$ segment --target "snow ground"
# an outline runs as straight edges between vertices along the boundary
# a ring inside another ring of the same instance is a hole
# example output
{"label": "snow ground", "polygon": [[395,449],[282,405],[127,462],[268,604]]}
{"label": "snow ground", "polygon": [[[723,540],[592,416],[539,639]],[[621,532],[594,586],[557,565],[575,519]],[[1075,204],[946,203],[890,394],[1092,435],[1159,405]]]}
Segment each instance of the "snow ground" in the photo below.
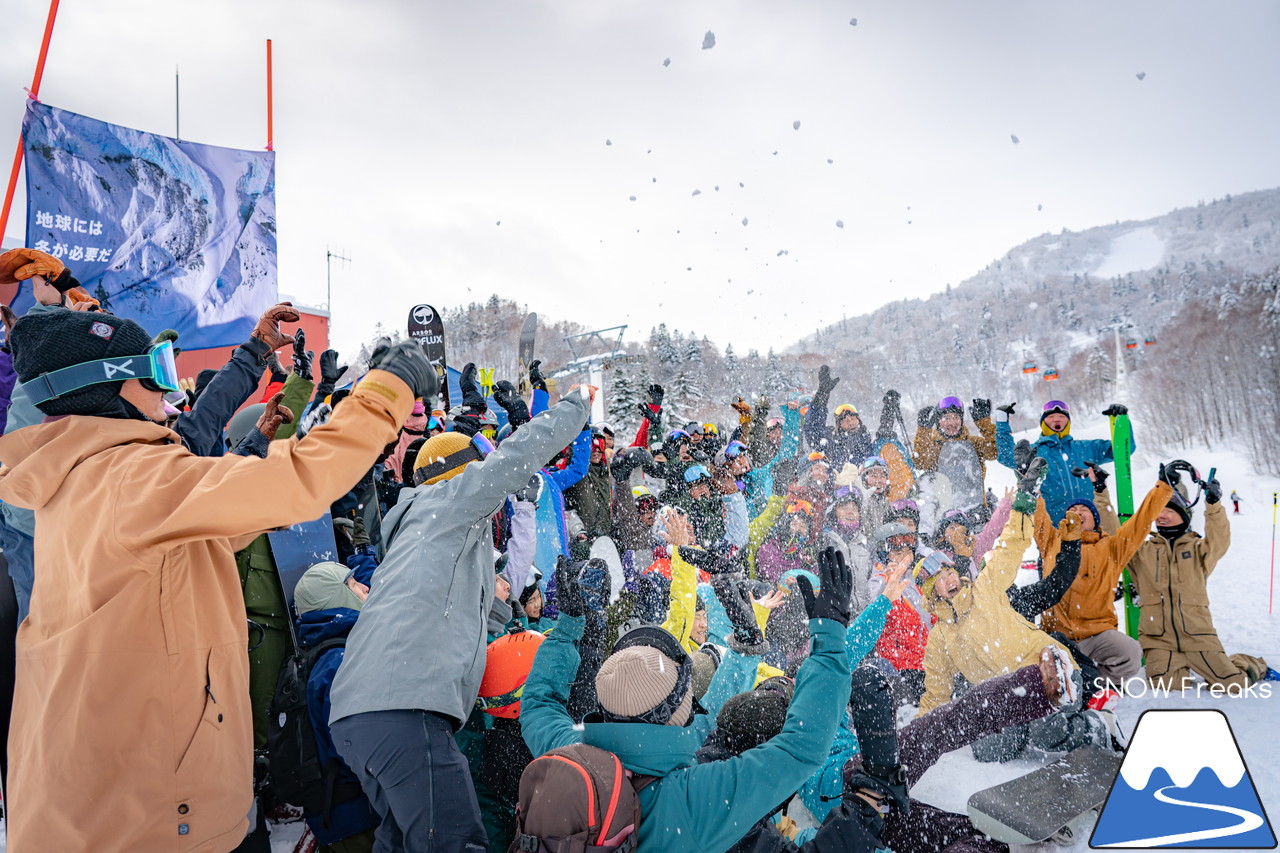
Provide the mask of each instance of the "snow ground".
{"label": "snow ground", "polygon": [[1134,271],[1151,269],[1160,265],[1164,257],[1164,241],[1157,236],[1154,227],[1149,226],[1136,229],[1113,239],[1108,254],[1094,270],[1093,275],[1104,278],[1128,273]]}
{"label": "snow ground", "polygon": [[[1156,480],[1158,463],[1176,458],[1190,460],[1205,476],[1215,465],[1226,496],[1234,489],[1242,496],[1240,516],[1232,516],[1232,546],[1210,579],[1209,590],[1215,623],[1228,654],[1238,651],[1264,656],[1274,667],[1280,660],[1280,600],[1276,600],[1276,613],[1268,613],[1269,579],[1272,539],[1271,493],[1280,491],[1280,478],[1258,475],[1242,455],[1228,450],[1210,451],[1203,447],[1152,447],[1145,444],[1140,423],[1134,427],[1139,450],[1134,456],[1135,503]],[[1273,819],[1280,815],[1280,740],[1275,737],[1277,698],[1216,698],[1188,695],[1125,697],[1116,711],[1123,731],[1130,735],[1142,711],[1158,708],[1215,709],[1223,711],[1230,722],[1263,805]],[[970,794],[1034,770],[1043,762],[1021,760],[998,765],[977,763],[966,749],[947,754],[925,774],[912,792],[914,796],[940,808],[963,813]],[[276,827],[272,840],[273,853],[291,853],[303,827],[299,822]],[[1081,438],[1107,437],[1106,419],[1099,418],[1074,425],[1073,434]],[[998,494],[1014,483],[1013,473],[995,463],[988,468],[988,480]],[[1059,852],[1089,850],[1086,836],[1074,846],[1039,845],[1036,849]],[[1195,528],[1202,531],[1202,504],[1195,509]],[[1039,431],[1029,431],[1018,436],[1034,439]]]}

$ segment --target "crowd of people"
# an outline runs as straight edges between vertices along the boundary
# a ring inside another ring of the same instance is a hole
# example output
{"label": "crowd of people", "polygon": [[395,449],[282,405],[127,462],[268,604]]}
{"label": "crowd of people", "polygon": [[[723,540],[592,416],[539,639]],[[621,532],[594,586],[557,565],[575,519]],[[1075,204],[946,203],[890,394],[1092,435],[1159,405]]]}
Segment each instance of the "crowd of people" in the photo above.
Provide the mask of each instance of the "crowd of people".
{"label": "crowd of people", "polygon": [[[1134,677],[1177,691],[1198,679],[1236,689],[1278,676],[1262,658],[1225,652],[1211,620],[1205,580],[1231,544],[1221,485],[1180,460],[1163,465],[1135,513],[1121,524],[1109,496],[1110,441],[1075,439],[1066,402],[1045,404],[1036,441],[1014,441],[1015,404],[947,396],[918,410],[914,436],[903,435],[900,394],[886,392],[874,433],[824,365],[812,396],[725,400],[726,423],[672,422],[661,385],[650,385],[634,437],[589,419],[597,389],[578,385],[556,399],[538,361],[529,365],[527,398],[510,376],[484,396],[473,364],[462,370],[460,405],[437,410],[440,377],[415,343],[380,344],[358,382],[344,383],[338,352],[314,353],[280,326],[299,320],[287,302],[269,309],[223,367],[188,382],[177,377],[173,337],[103,311],[55,257],[18,248],[0,256],[0,281],[31,287],[37,305],[19,319],[6,309],[0,364],[0,542],[15,595],[16,659],[4,800],[9,851],[269,851],[269,820],[297,807],[319,851],[791,851],[989,851],[1005,849],[960,816],[912,799],[911,787],[943,753],[967,746],[979,762],[1125,746],[1114,709]],[[266,531],[320,518],[332,519],[336,559],[316,563],[288,589]],[[1116,588],[1127,565],[1142,609],[1137,640],[1117,622]],[[987,485],[988,462],[1014,470],[1017,484],[998,498]],[[1204,535],[1192,530],[1193,488],[1203,496]]]}

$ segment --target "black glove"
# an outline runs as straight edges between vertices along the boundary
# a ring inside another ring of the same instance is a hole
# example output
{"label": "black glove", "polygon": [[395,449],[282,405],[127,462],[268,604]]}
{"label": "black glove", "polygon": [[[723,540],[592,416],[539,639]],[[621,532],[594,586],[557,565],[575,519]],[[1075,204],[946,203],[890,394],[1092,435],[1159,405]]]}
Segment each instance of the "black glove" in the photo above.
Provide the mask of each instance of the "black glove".
{"label": "black glove", "polygon": [[902,395],[894,389],[891,389],[886,391],[883,398],[883,403],[896,407],[899,403]]}
{"label": "black glove", "polygon": [[726,559],[712,552],[693,547],[681,547],[678,555],[684,560],[696,568],[706,572],[713,576],[733,573],[738,570],[738,566]]}
{"label": "black glove", "polygon": [[649,404],[641,403],[637,405],[642,418],[648,419],[652,430],[661,430],[662,414],[662,410],[660,407],[655,410]]}
{"label": "black glove", "polygon": [[1007,415],[1011,417],[1015,412],[1016,401],[996,407],[998,411],[1002,411]]}
{"label": "black glove", "polygon": [[293,361],[294,371],[304,380],[312,381],[312,363],[314,356],[314,352],[308,352],[305,348],[305,332],[301,328],[296,332],[293,348]]}
{"label": "black glove", "polygon": [[494,385],[493,397],[496,404],[502,407],[507,413],[509,422],[513,429],[527,423],[531,418],[528,405],[518,394],[514,384],[507,380],[502,380]]}
{"label": "black glove", "polygon": [[744,654],[761,654],[769,648],[755,618],[750,591],[744,582],[734,580],[727,576],[720,575],[713,577],[711,584],[717,598],[723,606],[734,631],[730,644],[738,652]]}
{"label": "black glove", "polygon": [[936,407],[932,406],[927,406],[918,411],[918,425],[922,428],[928,429],[936,426],[939,421],[939,416]]}
{"label": "black glove", "polygon": [[331,349],[327,349],[321,353],[320,358],[321,379],[323,383],[334,386],[340,377],[341,373],[341,369],[338,363],[338,351]]}
{"label": "black glove", "polygon": [[572,563],[564,555],[558,555],[555,572],[556,588],[556,606],[561,613],[573,617],[581,617],[586,615],[587,607],[580,581],[581,570]]}
{"label": "black glove", "polygon": [[1027,467],[1036,456],[1036,451],[1034,446],[1030,442],[1025,439],[1021,439],[1016,444],[1014,450],[1015,468],[1020,475],[1026,473]]}
{"label": "black glove", "polygon": [[1218,480],[1215,478],[1203,485],[1205,500],[1207,504],[1217,504],[1221,500],[1222,494],[1222,488]]}
{"label": "black glove", "polygon": [[837,378],[832,378],[829,365],[822,365],[819,370],[817,394],[824,396],[829,396],[830,392],[834,389],[840,380]]}
{"label": "black glove", "polygon": [[1030,461],[1025,472],[1019,480],[1017,486],[1019,492],[1034,496],[1042,474],[1047,465],[1047,460],[1040,456],[1035,456]]}
{"label": "black glove", "polygon": [[972,418],[975,422],[990,417],[992,409],[990,398],[973,398],[970,413]]}
{"label": "black glove", "polygon": [[435,370],[422,352],[421,347],[414,342],[402,342],[393,346],[388,343],[380,343],[370,358],[370,367],[392,373],[405,382],[415,398],[429,399],[439,394],[439,381]]}
{"label": "black glove", "polygon": [[536,390],[547,391],[547,387],[545,379],[540,368],[541,360],[534,360],[529,364],[528,371],[530,386]]}
{"label": "black glove", "polygon": [[1098,465],[1089,461],[1086,466],[1093,471],[1096,479],[1093,486],[1095,492],[1100,494],[1105,492],[1107,487],[1106,484],[1110,474]]}
{"label": "black glove", "polygon": [[627,448],[616,454],[611,464],[611,472],[614,478],[623,483],[627,481],[633,471],[638,467],[652,462],[652,456],[645,448],[636,447]]}
{"label": "black glove", "polygon": [[1166,464],[1162,463],[1159,467],[1159,474],[1158,479],[1175,488],[1181,482],[1181,477],[1173,462]]}
{"label": "black glove", "polygon": [[784,459],[774,463],[772,471],[773,477],[773,495],[778,496],[785,496],[797,477],[798,463],[796,459]]}
{"label": "black glove", "polygon": [[651,405],[661,407],[663,403],[665,391],[662,385],[656,383],[648,385],[647,394],[647,402]]}
{"label": "black glove", "polygon": [[281,383],[285,381],[288,375],[281,364],[277,352],[271,351],[265,358],[265,364],[271,375],[271,383]]}
{"label": "black glove", "polygon": [[1109,407],[1100,413],[1107,417],[1123,415],[1128,414],[1127,406],[1117,403],[1112,403]]}
{"label": "black glove", "polygon": [[540,475],[536,474],[530,478],[529,482],[514,493],[514,496],[517,501],[522,501],[536,503],[540,495],[542,488],[542,479]]}
{"label": "black glove", "polygon": [[463,411],[470,414],[487,412],[487,404],[476,381],[477,371],[475,363],[466,363],[460,375],[459,384],[463,397]]}
{"label": "black glove", "polygon": [[848,627],[852,614],[851,600],[853,585],[853,574],[842,553],[828,547],[818,554],[818,571],[820,591],[815,595],[808,578],[802,575],[798,577],[797,582],[810,619],[828,619]]}

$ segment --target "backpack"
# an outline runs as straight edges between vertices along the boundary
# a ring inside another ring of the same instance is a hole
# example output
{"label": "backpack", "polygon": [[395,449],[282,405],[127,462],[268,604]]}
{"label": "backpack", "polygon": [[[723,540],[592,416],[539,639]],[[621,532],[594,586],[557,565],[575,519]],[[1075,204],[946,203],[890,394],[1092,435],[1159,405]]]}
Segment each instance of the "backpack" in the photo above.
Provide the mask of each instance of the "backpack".
{"label": "backpack", "polygon": [[301,808],[306,815],[323,814],[327,823],[332,805],[353,799],[362,792],[358,784],[336,782],[343,765],[336,757],[323,764],[318,754],[316,738],[307,704],[307,684],[315,663],[330,649],[345,647],[346,638],[324,640],[313,648],[300,650],[286,659],[281,668],[269,709],[267,746],[272,788],[278,800]]}
{"label": "backpack", "polygon": [[631,853],[636,849],[641,815],[637,792],[655,781],[655,777],[631,775],[613,753],[584,744],[574,744],[552,750],[532,760],[521,775],[515,819],[516,832],[508,853],[596,853],[600,851]]}

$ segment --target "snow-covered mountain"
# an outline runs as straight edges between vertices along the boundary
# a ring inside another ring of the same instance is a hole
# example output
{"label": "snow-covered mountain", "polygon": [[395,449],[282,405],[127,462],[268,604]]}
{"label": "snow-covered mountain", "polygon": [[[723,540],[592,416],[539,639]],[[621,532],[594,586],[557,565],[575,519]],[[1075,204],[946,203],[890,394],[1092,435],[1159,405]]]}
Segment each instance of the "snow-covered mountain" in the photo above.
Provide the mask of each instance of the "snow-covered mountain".
{"label": "snow-covered mountain", "polygon": [[1201,770],[1207,768],[1213,771],[1223,786],[1234,787],[1246,772],[1245,767],[1225,716],[1213,710],[1188,710],[1175,713],[1148,713],[1140,720],[1120,771],[1126,783],[1135,790],[1144,790],[1152,773],[1159,767],[1166,771],[1175,786],[1185,788],[1191,785]]}

